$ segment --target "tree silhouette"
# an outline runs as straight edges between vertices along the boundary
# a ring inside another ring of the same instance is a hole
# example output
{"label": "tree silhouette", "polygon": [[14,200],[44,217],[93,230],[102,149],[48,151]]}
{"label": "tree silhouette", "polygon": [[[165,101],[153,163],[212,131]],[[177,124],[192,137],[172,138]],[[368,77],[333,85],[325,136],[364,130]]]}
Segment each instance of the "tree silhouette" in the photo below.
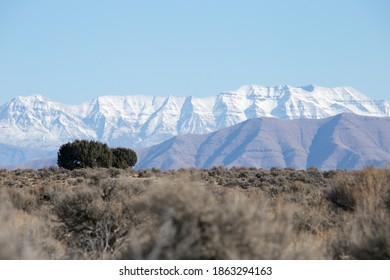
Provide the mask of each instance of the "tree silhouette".
{"label": "tree silhouette", "polygon": [[137,160],[137,156],[135,152],[131,149],[125,148],[114,148],[112,149],[111,149],[113,156],[113,162],[112,166],[118,168],[125,169],[128,167],[132,167],[136,164]]}
{"label": "tree silhouette", "polygon": [[105,144],[95,141],[80,140],[76,140],[71,143],[67,143],[61,146],[57,155],[58,156],[57,161],[58,166],[61,167],[72,170],[74,169],[90,167],[90,168],[101,167],[112,167],[112,153],[109,147]]}

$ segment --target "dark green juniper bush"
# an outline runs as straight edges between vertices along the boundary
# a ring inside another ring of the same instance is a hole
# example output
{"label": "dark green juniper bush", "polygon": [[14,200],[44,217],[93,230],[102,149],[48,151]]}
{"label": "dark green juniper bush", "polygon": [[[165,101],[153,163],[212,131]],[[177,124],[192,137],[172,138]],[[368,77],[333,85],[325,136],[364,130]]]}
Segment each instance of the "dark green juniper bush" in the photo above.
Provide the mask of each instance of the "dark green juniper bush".
{"label": "dark green juniper bush", "polygon": [[91,168],[102,167],[107,168],[112,167],[124,169],[135,166],[137,159],[137,155],[133,150],[126,148],[114,148],[110,149],[107,145],[97,141],[79,140],[75,140],[74,142],[70,142],[63,145],[60,148],[57,155],[57,162],[58,166],[69,170],[85,168]]}

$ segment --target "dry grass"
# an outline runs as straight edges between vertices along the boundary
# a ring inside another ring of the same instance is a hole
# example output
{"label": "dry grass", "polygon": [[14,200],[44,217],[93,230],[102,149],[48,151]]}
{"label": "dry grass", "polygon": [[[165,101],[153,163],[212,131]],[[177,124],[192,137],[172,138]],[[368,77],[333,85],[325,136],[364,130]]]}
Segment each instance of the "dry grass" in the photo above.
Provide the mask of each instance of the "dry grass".
{"label": "dry grass", "polygon": [[322,172],[314,168],[308,170],[237,168],[227,169],[218,167],[210,170],[183,169],[176,171],[147,170],[89,169],[69,171],[55,168],[32,170],[0,171],[0,259],[390,259],[390,170],[370,168],[358,171],[330,171]]}

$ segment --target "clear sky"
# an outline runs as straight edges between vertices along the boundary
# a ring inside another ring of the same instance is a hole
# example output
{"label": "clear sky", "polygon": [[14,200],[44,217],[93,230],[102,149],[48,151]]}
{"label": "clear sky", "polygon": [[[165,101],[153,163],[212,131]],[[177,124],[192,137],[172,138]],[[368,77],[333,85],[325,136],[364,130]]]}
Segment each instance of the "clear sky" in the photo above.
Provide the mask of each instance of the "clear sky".
{"label": "clear sky", "polygon": [[216,95],[225,90],[233,90],[244,84],[257,84],[268,86],[289,84],[295,86],[314,84],[330,87],[337,86],[352,86],[371,98],[390,100],[390,1],[384,0],[351,1],[337,0],[302,1],[258,0],[187,0],[144,0],[78,1],[70,0],[59,1],[51,0],[0,0],[0,105],[19,95],[41,94],[54,100],[71,104],[77,104],[97,96],[143,94],[147,95],[206,96]]}

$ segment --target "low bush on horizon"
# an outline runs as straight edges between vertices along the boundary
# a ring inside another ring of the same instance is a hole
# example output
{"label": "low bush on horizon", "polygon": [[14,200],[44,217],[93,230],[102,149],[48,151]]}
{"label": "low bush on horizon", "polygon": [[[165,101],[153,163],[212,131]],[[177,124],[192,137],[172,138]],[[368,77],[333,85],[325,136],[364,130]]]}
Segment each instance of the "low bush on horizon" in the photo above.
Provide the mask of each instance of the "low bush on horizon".
{"label": "low bush on horizon", "polygon": [[154,169],[141,170],[109,168],[79,169],[46,168],[38,170],[0,170],[0,259],[390,259],[390,169],[367,168],[356,171],[333,170],[324,172],[312,167],[307,170],[282,169],[230,168],[216,167],[209,170],[192,168],[169,171]]}
{"label": "low bush on horizon", "polygon": [[137,155],[132,149],[120,147],[116,148],[109,148],[107,144],[91,140],[77,140],[61,145],[61,146],[57,154],[57,164],[60,168],[64,168],[70,170],[88,168],[111,168],[111,167],[123,169],[134,166],[137,161]]}

